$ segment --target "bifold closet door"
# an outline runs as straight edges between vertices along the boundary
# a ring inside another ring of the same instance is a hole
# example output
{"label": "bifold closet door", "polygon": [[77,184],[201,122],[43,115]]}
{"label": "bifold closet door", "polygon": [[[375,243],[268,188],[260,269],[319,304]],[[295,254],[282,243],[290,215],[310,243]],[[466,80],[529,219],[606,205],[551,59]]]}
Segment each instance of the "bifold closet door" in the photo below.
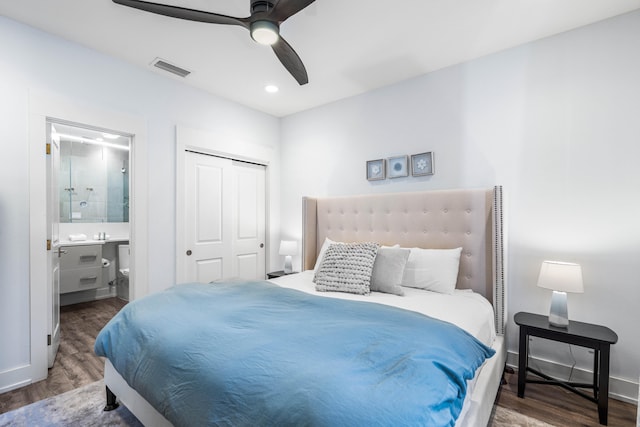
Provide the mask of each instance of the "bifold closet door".
{"label": "bifold closet door", "polygon": [[265,166],[257,165],[199,153],[186,152],[185,173],[186,177],[185,206],[186,213],[185,236],[186,248],[185,252],[188,281],[207,282],[232,278],[253,279],[265,279],[265,262],[266,206]]}

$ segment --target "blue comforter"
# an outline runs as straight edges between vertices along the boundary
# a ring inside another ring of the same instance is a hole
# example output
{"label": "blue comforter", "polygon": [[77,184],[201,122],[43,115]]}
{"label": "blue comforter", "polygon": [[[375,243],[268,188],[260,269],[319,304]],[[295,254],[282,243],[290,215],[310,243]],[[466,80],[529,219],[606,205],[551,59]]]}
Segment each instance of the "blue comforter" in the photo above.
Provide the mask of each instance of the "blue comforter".
{"label": "blue comforter", "polygon": [[460,412],[466,392],[466,382],[493,351],[456,326],[417,313],[377,304],[320,297],[262,282],[179,285],[128,304],[98,334],[94,352],[108,358],[124,379],[175,426],[409,426],[453,426]]}

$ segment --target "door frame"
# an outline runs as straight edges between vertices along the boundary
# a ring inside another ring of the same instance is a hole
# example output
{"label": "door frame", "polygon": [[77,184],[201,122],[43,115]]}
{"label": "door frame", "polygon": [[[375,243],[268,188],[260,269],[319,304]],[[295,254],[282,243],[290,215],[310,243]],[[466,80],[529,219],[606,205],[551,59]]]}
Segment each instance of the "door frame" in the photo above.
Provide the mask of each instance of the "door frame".
{"label": "door frame", "polygon": [[148,274],[147,187],[147,147],[146,124],[142,119],[80,103],[48,94],[29,91],[29,232],[29,252],[30,264],[29,268],[30,310],[30,363],[14,371],[15,388],[47,378],[47,306],[46,193],[47,189],[45,144],[46,140],[46,119],[72,122],[120,131],[131,136],[130,162],[132,169],[130,176],[130,217],[131,273],[133,287],[130,291],[130,299],[136,299],[148,294]]}
{"label": "door frame", "polygon": [[55,362],[60,342],[60,259],[61,249],[59,243],[60,207],[59,200],[60,141],[59,137],[55,138],[52,134],[53,124],[47,120],[46,129],[46,142],[50,147],[47,158],[47,215],[47,235],[50,245],[47,254],[47,272],[48,276],[47,283],[47,309],[52,311],[48,311],[48,324],[47,331],[51,336],[51,340],[47,336],[48,346],[48,368],[52,367]]}
{"label": "door frame", "polygon": [[176,283],[182,283],[186,281],[187,271],[184,254],[187,248],[184,227],[186,219],[185,205],[186,161],[185,151],[190,151],[202,154],[223,157],[233,160],[248,162],[265,166],[265,244],[267,249],[265,253],[265,269],[269,272],[271,245],[271,186],[273,181],[272,166],[276,158],[273,148],[265,146],[237,140],[214,133],[178,125],[176,129]]}

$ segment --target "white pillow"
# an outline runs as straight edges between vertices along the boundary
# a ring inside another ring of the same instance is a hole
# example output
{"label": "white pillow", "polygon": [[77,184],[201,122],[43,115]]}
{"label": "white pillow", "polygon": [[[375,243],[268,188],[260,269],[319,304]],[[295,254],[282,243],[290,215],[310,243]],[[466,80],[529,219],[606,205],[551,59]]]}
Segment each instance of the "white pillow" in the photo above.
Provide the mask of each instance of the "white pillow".
{"label": "white pillow", "polygon": [[325,240],[323,244],[316,260],[316,262],[314,266],[314,272],[316,272],[317,271],[328,248],[331,244],[338,243],[333,241],[328,238],[325,238]]}
{"label": "white pillow", "polygon": [[459,267],[460,256],[462,248],[448,249],[430,249],[412,248],[405,268],[401,285],[408,287],[419,288],[446,294],[452,294],[456,286]]}

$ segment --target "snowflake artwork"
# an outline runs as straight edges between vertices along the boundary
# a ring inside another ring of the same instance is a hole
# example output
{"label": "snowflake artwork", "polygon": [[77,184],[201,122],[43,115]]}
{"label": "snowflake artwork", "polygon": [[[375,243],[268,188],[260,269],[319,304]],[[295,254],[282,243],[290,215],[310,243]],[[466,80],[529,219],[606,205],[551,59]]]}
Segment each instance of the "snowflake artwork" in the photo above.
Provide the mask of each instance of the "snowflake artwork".
{"label": "snowflake artwork", "polygon": [[385,170],[383,161],[384,160],[380,159],[376,160],[367,161],[367,179],[371,181],[374,180],[385,180]]}
{"label": "snowflake artwork", "polygon": [[418,176],[433,175],[433,161],[432,152],[427,152],[425,153],[415,154],[411,156],[412,172],[412,176]]}

